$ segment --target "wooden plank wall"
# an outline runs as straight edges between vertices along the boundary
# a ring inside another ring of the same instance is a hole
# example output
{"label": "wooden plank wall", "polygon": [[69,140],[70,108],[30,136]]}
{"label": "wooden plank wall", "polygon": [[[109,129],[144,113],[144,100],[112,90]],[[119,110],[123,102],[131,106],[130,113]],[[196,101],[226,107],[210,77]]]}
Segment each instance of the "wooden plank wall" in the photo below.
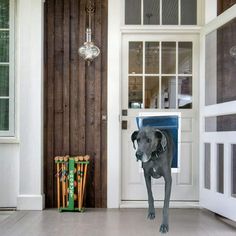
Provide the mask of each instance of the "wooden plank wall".
{"label": "wooden plank wall", "polygon": [[218,0],[217,3],[217,14],[219,15],[229,8],[235,4],[236,4],[236,0]]}
{"label": "wooden plank wall", "polygon": [[78,55],[78,49],[83,43],[85,39],[85,31],[88,20],[85,9],[86,5],[86,0],[46,0],[45,5],[45,53],[44,62],[45,66],[44,85],[44,189],[47,208],[56,207],[56,200],[55,169],[53,157],[59,155],[83,155],[87,154],[91,156],[91,163],[89,167],[89,175],[86,196],[86,207],[106,207],[107,181],[106,182],[107,170],[107,147],[106,140],[107,122],[101,117],[107,115],[107,0],[94,0],[96,8],[95,13],[92,19],[92,36],[97,46],[102,50],[100,55],[89,67]]}

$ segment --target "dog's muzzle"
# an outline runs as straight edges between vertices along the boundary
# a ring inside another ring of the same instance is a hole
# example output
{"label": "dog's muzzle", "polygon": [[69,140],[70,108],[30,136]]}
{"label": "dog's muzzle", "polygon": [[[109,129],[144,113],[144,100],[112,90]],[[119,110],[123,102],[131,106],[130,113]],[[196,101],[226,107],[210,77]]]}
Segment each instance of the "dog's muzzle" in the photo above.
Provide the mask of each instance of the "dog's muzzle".
{"label": "dog's muzzle", "polygon": [[136,156],[137,160],[141,160],[142,161],[143,152],[142,152],[138,150],[136,153]]}
{"label": "dog's muzzle", "polygon": [[149,157],[144,153],[143,152],[138,150],[136,153],[137,162],[139,160],[142,162],[148,162],[150,160],[151,156],[151,154]]}

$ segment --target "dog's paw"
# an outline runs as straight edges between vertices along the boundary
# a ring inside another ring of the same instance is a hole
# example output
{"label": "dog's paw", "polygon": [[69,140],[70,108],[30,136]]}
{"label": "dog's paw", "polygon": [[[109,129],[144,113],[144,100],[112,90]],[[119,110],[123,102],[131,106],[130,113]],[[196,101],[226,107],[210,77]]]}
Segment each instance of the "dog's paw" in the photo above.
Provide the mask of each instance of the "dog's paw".
{"label": "dog's paw", "polygon": [[163,233],[167,233],[169,230],[169,226],[164,224],[163,223],[160,227],[160,228],[159,232]]}
{"label": "dog's paw", "polygon": [[155,219],[155,212],[149,212],[147,218],[151,220]]}

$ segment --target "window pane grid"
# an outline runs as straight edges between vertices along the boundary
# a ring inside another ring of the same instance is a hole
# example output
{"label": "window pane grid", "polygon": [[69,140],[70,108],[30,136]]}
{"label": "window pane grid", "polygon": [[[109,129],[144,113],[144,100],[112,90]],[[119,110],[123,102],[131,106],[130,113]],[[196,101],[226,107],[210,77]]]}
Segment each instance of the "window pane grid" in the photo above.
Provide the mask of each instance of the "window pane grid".
{"label": "window pane grid", "polygon": [[[128,76],[130,81],[132,78],[142,78],[142,89],[139,87],[139,95],[136,102],[140,104],[140,100],[142,97],[142,104],[139,106],[130,106],[136,101],[133,101],[135,97],[129,97],[129,108],[141,108],[172,109],[192,109],[192,83],[193,85],[192,76],[193,78],[192,69],[192,42],[180,42],[172,41],[168,42],[162,41],[140,41],[132,42],[129,42],[129,63]],[[129,93],[137,95],[137,93],[132,93],[131,89],[140,86],[140,81],[138,86],[138,84],[132,87],[129,86]],[[168,73],[163,73],[163,65],[167,64],[167,62],[171,65],[164,68],[164,72],[170,72]],[[174,60],[172,57],[172,63],[169,63],[170,59],[174,54]],[[188,68],[188,70],[183,70],[183,68]],[[137,83],[134,79],[132,83]],[[138,74],[134,71],[140,72]],[[159,73],[152,73],[156,71]]]}
{"label": "window pane grid", "polygon": [[14,64],[13,46],[14,48],[14,15],[13,8],[14,0],[1,0],[0,3],[0,136],[8,136],[14,134],[14,73],[12,70],[14,67],[13,62]]}
{"label": "window pane grid", "polygon": [[125,0],[125,24],[128,25],[197,25],[197,0]]}
{"label": "window pane grid", "polygon": [[9,0],[1,0],[0,3],[0,26],[1,30],[3,28],[9,28],[9,17],[10,19],[9,14],[10,16],[9,11]]}

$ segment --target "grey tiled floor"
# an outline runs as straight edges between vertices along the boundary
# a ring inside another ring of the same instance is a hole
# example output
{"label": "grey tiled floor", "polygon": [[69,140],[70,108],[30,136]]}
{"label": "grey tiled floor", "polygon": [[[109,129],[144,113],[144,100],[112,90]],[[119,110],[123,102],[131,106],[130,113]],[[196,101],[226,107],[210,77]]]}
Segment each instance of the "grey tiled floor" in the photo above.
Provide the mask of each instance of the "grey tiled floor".
{"label": "grey tiled floor", "polygon": [[[89,209],[84,213],[60,213],[56,210],[35,211],[19,211],[15,212],[5,219],[0,222],[0,235],[4,236],[76,236],[139,236],[147,236],[162,235],[158,232],[159,230],[161,209],[156,209],[157,216],[155,220],[151,221],[146,219],[146,209]],[[236,229],[219,220],[214,214],[205,210],[193,209],[170,209],[170,230],[168,236],[236,236]]]}

